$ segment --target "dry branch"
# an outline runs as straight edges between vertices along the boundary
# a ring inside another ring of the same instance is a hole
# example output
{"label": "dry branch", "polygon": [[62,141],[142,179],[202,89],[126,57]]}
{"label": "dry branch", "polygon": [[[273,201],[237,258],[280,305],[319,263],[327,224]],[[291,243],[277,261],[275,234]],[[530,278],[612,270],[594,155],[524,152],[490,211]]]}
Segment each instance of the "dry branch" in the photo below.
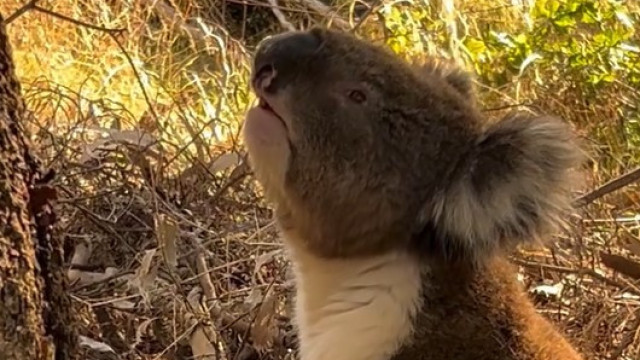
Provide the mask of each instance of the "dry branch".
{"label": "dry branch", "polygon": [[295,27],[288,21],[284,15],[280,10],[278,5],[277,0],[268,0],[270,6],[273,13],[280,23],[285,30],[291,31],[295,31]]}
{"label": "dry branch", "polygon": [[629,259],[623,256],[613,254],[601,253],[600,256],[602,263],[606,266],[620,273],[630,277],[636,280],[640,279],[640,263]]}
{"label": "dry branch", "polygon": [[13,21],[27,12],[35,8],[36,5],[39,0],[30,0],[29,2],[21,7],[5,19],[5,25],[8,25],[13,22]]}
{"label": "dry branch", "polygon": [[594,190],[582,196],[574,201],[574,207],[579,207],[584,206],[592,202],[597,199],[622,188],[632,183],[640,180],[640,167],[634,170],[620,176],[600,186]]}
{"label": "dry branch", "polygon": [[320,14],[324,17],[330,19],[334,23],[340,28],[344,30],[349,30],[350,26],[347,21],[344,20],[338,15],[328,6],[317,0],[301,0],[307,7]]}

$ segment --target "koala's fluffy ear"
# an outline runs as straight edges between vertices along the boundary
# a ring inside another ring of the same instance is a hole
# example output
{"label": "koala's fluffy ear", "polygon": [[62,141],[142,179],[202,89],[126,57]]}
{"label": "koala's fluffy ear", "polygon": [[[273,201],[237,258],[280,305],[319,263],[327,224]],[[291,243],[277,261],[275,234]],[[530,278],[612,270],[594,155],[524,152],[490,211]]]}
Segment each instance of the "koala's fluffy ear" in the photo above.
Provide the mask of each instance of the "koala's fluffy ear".
{"label": "koala's fluffy ear", "polygon": [[436,58],[429,58],[420,65],[420,70],[426,73],[444,78],[456,91],[469,100],[474,100],[473,86],[472,77],[470,73],[464,70],[450,61]]}
{"label": "koala's fluffy ear", "polygon": [[571,204],[571,187],[576,186],[575,169],[585,157],[576,138],[569,127],[557,119],[550,117],[538,117],[521,114],[512,114],[489,127],[477,141],[472,151],[463,158],[447,188],[440,193],[430,212],[430,220],[439,234],[435,241],[442,242],[437,246],[455,257],[470,257],[479,261],[497,249],[507,250],[520,243],[538,241],[562,224],[562,219]]}

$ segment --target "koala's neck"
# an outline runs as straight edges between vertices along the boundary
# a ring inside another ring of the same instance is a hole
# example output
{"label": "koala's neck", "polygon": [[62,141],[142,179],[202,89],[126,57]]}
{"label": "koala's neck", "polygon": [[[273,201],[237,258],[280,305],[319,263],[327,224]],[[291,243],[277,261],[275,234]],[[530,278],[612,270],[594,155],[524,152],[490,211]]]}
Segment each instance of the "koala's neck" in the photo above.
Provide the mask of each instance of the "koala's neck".
{"label": "koala's neck", "polygon": [[412,336],[412,322],[421,305],[421,268],[415,258],[405,253],[391,253],[375,257],[355,259],[325,259],[314,255],[298,245],[302,243],[291,234],[285,232],[285,243],[293,264],[297,287],[295,306],[295,325],[299,328],[300,360],[348,359],[353,360],[382,360],[390,358],[402,344]]}
{"label": "koala's neck", "polygon": [[291,232],[284,231],[285,244],[293,264],[297,288],[294,323],[298,328],[300,360],[395,360],[416,359],[431,360],[454,359],[466,360],[485,359],[523,360],[582,359],[573,348],[547,320],[537,313],[517,282],[515,270],[504,257],[496,257],[480,269],[467,266],[456,266],[413,256],[408,252],[393,252],[373,257],[353,259],[328,259],[315,255],[303,247],[304,241]]}

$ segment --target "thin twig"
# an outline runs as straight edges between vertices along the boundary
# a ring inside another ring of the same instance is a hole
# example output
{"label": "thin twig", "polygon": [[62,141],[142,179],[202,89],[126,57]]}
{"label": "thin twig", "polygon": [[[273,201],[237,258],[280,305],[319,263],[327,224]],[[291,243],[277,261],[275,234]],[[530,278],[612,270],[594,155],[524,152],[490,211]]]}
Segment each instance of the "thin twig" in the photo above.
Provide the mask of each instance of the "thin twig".
{"label": "thin twig", "polygon": [[353,28],[349,31],[353,32],[357,31],[357,30],[364,22],[375,10],[382,2],[382,0],[377,0],[372,4],[371,4],[367,10],[360,18]]}
{"label": "thin twig", "polygon": [[120,49],[123,54],[127,60],[131,67],[145,99],[145,101],[154,119],[158,124],[159,118],[143,83],[140,75],[131,57],[128,52],[122,44],[118,39],[115,33],[109,32],[109,34]]}
{"label": "thin twig", "polygon": [[487,112],[493,112],[498,111],[515,108],[518,107],[528,107],[532,105],[531,103],[527,102],[523,102],[519,103],[513,104],[508,104],[494,107],[486,108],[482,109],[482,111]]}
{"label": "thin twig", "polygon": [[31,1],[24,5],[12,14],[5,19],[4,23],[7,25],[14,21],[16,19],[21,16],[25,13],[35,8],[39,0],[31,0]]}
{"label": "thin twig", "polygon": [[268,2],[271,8],[271,10],[280,23],[283,27],[284,28],[289,31],[295,31],[295,27],[287,20],[284,14],[280,11],[279,6],[277,2],[277,0],[268,0]]}
{"label": "thin twig", "polygon": [[525,267],[535,269],[543,269],[560,273],[586,275],[590,277],[603,282],[611,286],[625,290],[636,295],[640,295],[640,289],[628,283],[622,284],[603,275],[591,269],[585,268],[571,268],[523,260],[521,259],[513,258],[512,261],[516,264]]}
{"label": "thin twig", "polygon": [[35,4],[30,8],[58,19],[72,23],[76,25],[107,33],[115,42],[127,60],[133,71],[140,87],[146,102],[153,117],[156,121],[159,119],[142,81],[139,73],[131,57],[117,37],[121,33],[127,30],[124,28],[108,28],[87,23],[44,8]]}
{"label": "thin twig", "polygon": [[627,348],[632,345],[638,332],[640,329],[640,311],[636,310],[634,319],[628,327],[633,331],[629,331],[623,338],[619,345],[612,354],[609,359],[612,360],[617,360],[621,358]]}
{"label": "thin twig", "polygon": [[65,21],[81,26],[100,31],[105,32],[109,34],[118,34],[127,30],[123,28],[108,28],[95,25],[78,20],[72,18],[62,14],[55,12],[34,4],[31,9]]}
{"label": "thin twig", "polygon": [[317,0],[301,0],[301,2],[304,2],[307,7],[320,14],[328,18],[339,27],[343,29],[348,29],[349,25],[347,21],[344,20],[329,7],[325,4]]}
{"label": "thin twig", "polygon": [[597,199],[602,197],[636,181],[640,181],[640,168],[635,168],[637,169],[631,171],[608,182],[604,184],[592,191],[580,197],[574,201],[573,206],[577,208],[584,206],[592,202]]}

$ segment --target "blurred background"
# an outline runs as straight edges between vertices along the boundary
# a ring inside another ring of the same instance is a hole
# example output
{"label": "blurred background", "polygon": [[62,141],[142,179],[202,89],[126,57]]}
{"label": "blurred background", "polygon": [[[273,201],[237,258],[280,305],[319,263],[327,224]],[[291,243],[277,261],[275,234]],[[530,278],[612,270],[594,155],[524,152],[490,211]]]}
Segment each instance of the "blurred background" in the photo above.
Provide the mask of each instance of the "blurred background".
{"label": "blurred background", "polygon": [[405,1],[375,0],[2,0],[0,10],[7,20],[14,58],[28,109],[28,129],[40,158],[58,173],[55,184],[59,189],[57,236],[64,238],[74,307],[82,318],[83,345],[89,359],[190,359],[210,351],[209,359],[290,359],[296,340],[290,323],[291,277],[277,239],[270,212],[248,168],[239,135],[243,117],[253,99],[247,85],[250,57],[258,41],[267,35],[318,24],[352,31],[411,60],[435,55],[453,60],[475,74],[480,100],[488,119],[519,108],[556,115],[571,123],[584,140],[590,159],[585,170],[586,184],[576,198],[588,194],[554,244],[544,249],[522,249],[514,258],[520,269],[519,277],[535,301],[537,308],[567,333],[583,352],[593,359],[639,359],[640,350],[640,196],[633,182],[616,191],[598,191],[597,187],[634,171],[640,162],[640,4],[634,1],[594,0]]}

